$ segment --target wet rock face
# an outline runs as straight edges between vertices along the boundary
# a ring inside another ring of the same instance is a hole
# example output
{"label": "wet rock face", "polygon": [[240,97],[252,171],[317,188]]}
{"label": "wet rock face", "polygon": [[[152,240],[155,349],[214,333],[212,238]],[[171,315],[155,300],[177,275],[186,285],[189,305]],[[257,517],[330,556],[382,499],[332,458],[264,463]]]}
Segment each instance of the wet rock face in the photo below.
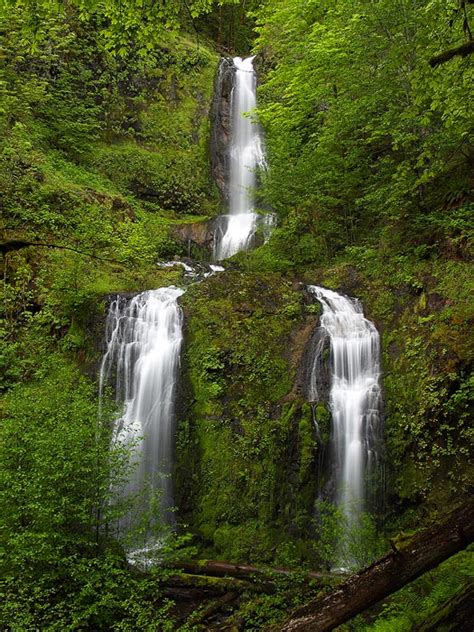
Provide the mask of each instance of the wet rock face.
{"label": "wet rock face", "polygon": [[211,165],[212,175],[220,192],[223,204],[227,205],[229,198],[229,147],[231,136],[231,99],[236,69],[231,58],[222,58],[219,67],[216,79],[211,114]]}
{"label": "wet rock face", "polygon": [[221,216],[208,220],[197,222],[181,224],[172,227],[171,232],[172,238],[183,244],[187,256],[197,261],[211,261],[213,256],[214,244],[216,232],[220,231]]}
{"label": "wet rock face", "polygon": [[191,250],[193,246],[203,249],[207,252],[209,258],[212,251],[215,230],[214,225],[214,220],[209,221],[197,222],[173,226],[172,233],[173,238],[184,244],[187,248],[189,257],[192,253]]}
{"label": "wet rock face", "polygon": [[305,396],[307,400],[316,403],[328,404],[329,400],[331,374],[330,363],[330,340],[326,330],[322,327],[317,327],[314,332],[308,345],[303,360],[302,372],[304,376]]}
{"label": "wet rock face", "polygon": [[110,304],[119,296],[130,300],[140,292],[115,292],[97,297],[93,297],[87,304],[87,308],[78,323],[81,328],[84,332],[84,341],[81,349],[78,351],[77,360],[82,371],[86,375],[92,380],[97,380],[103,355],[106,351],[105,328],[105,323]]}
{"label": "wet rock face", "polygon": [[297,354],[293,362],[296,367],[296,375],[294,393],[308,403],[328,405],[329,400],[331,375],[330,340],[326,330],[320,326],[321,310],[311,294],[300,283],[300,287],[303,291],[303,300],[306,305],[318,306],[318,313],[306,318],[306,323],[293,342],[293,346]]}

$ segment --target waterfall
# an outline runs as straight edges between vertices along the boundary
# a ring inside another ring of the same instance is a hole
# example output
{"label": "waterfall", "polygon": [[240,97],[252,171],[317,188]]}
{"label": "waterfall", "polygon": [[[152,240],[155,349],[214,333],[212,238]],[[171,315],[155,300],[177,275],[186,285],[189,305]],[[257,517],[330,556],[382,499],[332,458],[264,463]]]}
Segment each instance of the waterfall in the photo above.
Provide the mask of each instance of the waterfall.
{"label": "waterfall", "polygon": [[173,524],[173,499],[171,475],[174,433],[175,400],[182,335],[182,312],[177,300],[185,290],[172,286],[144,292],[128,300],[119,296],[111,303],[106,322],[106,352],[103,358],[100,371],[100,392],[108,382],[114,383],[117,402],[123,403],[123,413],[115,422],[114,441],[131,448],[134,468],[125,488],[120,492],[126,499],[138,494],[139,508],[129,514],[119,526],[120,532],[127,532],[139,523],[141,516],[151,509],[156,494],[160,524]]}
{"label": "waterfall", "polygon": [[230,159],[229,214],[221,217],[215,239],[214,250],[214,258],[219,261],[248,248],[257,228],[259,217],[254,208],[254,191],[256,184],[256,168],[265,166],[265,161],[260,127],[247,114],[256,108],[256,77],[253,66],[253,57],[245,59],[237,57],[232,60],[236,69],[231,100],[231,130]]}
{"label": "waterfall", "polygon": [[[329,398],[329,405],[332,417],[332,426],[330,452],[335,481],[335,501],[344,518],[345,533],[341,539],[337,563],[343,568],[353,566],[354,562],[345,541],[360,527],[360,519],[371,493],[368,487],[379,462],[378,443],[381,430],[381,403],[379,351],[379,335],[373,323],[365,318],[359,302],[318,286],[308,286],[309,290],[322,305],[321,328],[329,335],[331,375]],[[315,371],[320,370],[320,348],[316,350],[310,382],[310,390],[317,399]]]}

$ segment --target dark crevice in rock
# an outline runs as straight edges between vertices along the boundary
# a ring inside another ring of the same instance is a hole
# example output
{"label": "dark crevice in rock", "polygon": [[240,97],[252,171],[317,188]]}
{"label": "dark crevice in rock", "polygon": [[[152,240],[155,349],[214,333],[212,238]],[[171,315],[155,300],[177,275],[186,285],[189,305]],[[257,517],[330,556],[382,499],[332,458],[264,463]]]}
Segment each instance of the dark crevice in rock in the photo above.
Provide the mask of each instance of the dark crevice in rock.
{"label": "dark crevice in rock", "polygon": [[229,198],[229,176],[230,164],[228,151],[231,137],[231,103],[236,69],[231,58],[222,58],[219,67],[215,83],[214,96],[211,111],[211,173],[220,193],[223,205],[227,205]]}

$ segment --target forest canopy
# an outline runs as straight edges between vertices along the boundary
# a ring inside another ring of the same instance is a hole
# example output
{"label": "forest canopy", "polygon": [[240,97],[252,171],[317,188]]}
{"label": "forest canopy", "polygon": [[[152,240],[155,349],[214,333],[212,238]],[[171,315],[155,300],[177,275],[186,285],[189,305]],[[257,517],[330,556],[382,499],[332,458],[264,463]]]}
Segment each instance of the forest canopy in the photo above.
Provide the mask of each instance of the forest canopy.
{"label": "forest canopy", "polygon": [[[381,557],[382,581],[385,559],[397,570],[412,542],[420,542],[420,571],[432,568],[394,594],[350,620],[350,630],[462,629],[468,623],[472,550],[461,528],[456,530],[456,556],[447,535],[446,555],[427,557],[423,535],[454,511],[463,514],[472,486],[473,296],[474,74],[472,0],[67,0],[0,0],[0,221],[2,266],[0,414],[0,629],[13,630],[267,630],[284,626],[289,611],[335,590],[343,576],[333,568],[350,519],[335,501],[335,430],[331,400],[332,359],[329,339],[321,327],[324,305],[307,286],[337,293],[377,342],[370,347],[376,371],[377,417],[364,416],[364,431],[377,418],[377,475],[363,477],[369,500],[347,543],[352,571]],[[124,536],[117,525],[144,503],[141,495],[125,500],[115,492],[133,477],[133,449],[113,442],[124,409],[114,371],[99,385],[100,369],[109,340],[108,311],[150,290],[182,288],[174,313],[184,340],[178,356],[171,479],[174,495],[173,521],[161,522],[159,492],[147,505],[135,533]],[[254,129],[265,158],[252,173],[252,214],[263,220],[246,246],[223,262],[214,260],[216,237],[229,210],[226,183],[213,181],[211,165],[223,147],[225,177],[232,140],[232,104],[239,58],[254,55],[250,85],[258,106],[240,117]],[[162,542],[145,569],[130,559],[130,541],[149,529]],[[313,367],[319,371],[314,398],[307,393]]]}

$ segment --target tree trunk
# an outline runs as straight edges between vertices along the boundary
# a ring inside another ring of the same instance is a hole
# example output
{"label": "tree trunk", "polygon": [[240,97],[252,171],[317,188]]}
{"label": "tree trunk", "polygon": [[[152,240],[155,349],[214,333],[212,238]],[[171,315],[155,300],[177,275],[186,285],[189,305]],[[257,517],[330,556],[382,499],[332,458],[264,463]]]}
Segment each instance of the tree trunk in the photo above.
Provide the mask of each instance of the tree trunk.
{"label": "tree trunk", "polygon": [[329,631],[344,623],[439,564],[464,548],[474,540],[474,502],[470,502],[452,513],[446,522],[423,531],[401,550],[394,549],[389,553],[341,584],[327,596],[314,600],[294,613],[293,618],[280,628],[282,632],[306,631],[319,632]]}

